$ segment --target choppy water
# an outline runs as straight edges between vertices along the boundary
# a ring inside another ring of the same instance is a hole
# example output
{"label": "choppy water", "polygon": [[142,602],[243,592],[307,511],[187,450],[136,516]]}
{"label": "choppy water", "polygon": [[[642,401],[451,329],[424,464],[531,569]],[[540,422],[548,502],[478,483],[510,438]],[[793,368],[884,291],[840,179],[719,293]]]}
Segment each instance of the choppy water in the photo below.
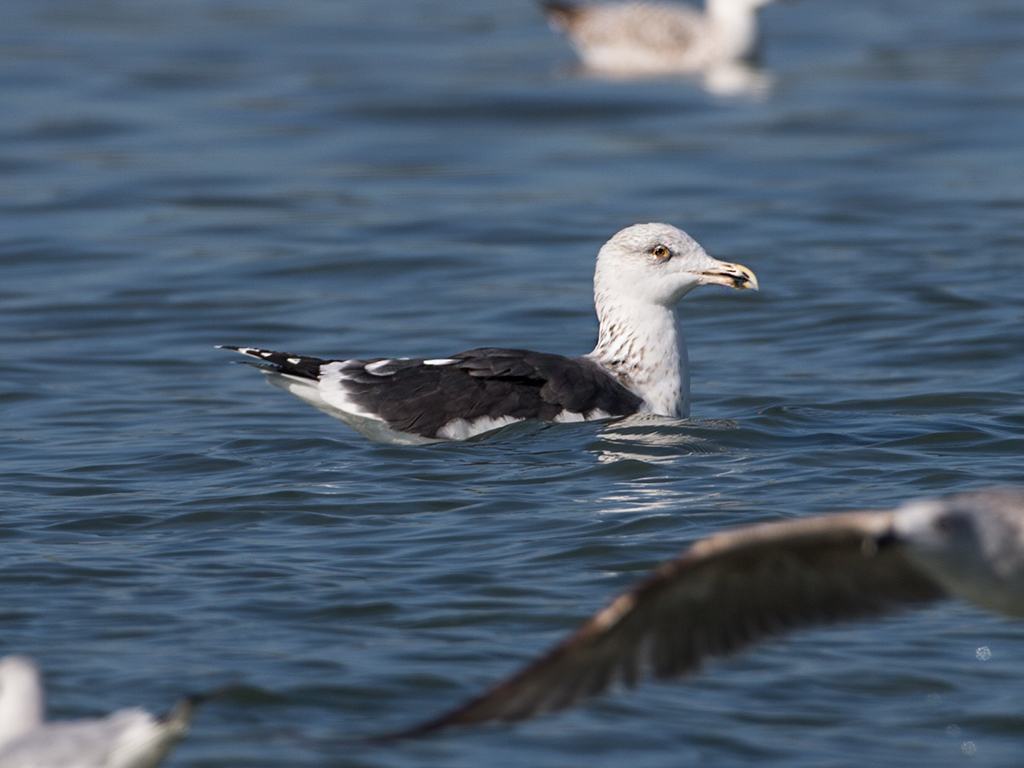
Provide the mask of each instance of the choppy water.
{"label": "choppy water", "polygon": [[[538,722],[382,747],[353,747],[344,740],[406,725],[473,694],[541,650],[664,557],[724,526],[1024,480],[1024,6],[1013,0],[810,0],[765,9],[765,60],[777,83],[767,100],[722,100],[682,82],[610,83],[570,76],[571,53],[529,2],[412,1],[7,0],[0,35],[0,303],[4,375],[0,387],[5,438],[0,448],[0,652],[31,652],[45,669],[54,716],[85,716],[139,703],[160,711],[182,692],[240,682],[243,691],[206,707],[170,767],[338,766],[1019,765],[1024,744],[1024,626],[952,603],[881,622],[809,632],[763,646],[680,684],[655,684]],[[373,444],[276,389],[212,345],[245,342],[304,353],[433,356],[491,343],[579,354],[595,340],[589,278],[598,245],[624,224],[663,219],[689,230],[714,255],[751,266],[763,284],[760,295],[705,288],[683,303],[694,373],[692,422],[515,427],[481,443],[409,448]]]}

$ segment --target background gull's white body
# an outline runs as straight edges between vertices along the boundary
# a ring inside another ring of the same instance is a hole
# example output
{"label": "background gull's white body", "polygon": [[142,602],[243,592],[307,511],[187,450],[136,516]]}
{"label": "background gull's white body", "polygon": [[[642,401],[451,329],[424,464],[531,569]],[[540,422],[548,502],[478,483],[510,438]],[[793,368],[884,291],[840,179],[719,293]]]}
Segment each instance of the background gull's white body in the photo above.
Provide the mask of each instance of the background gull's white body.
{"label": "background gull's white body", "polygon": [[12,655],[0,659],[0,768],[153,768],[161,763],[170,750],[186,731],[195,704],[184,700],[178,704],[169,716],[161,720],[139,708],[122,709],[104,718],[45,723],[44,693],[41,677],[35,663],[26,656]]}
{"label": "background gull's white body", "polygon": [[555,27],[566,34],[586,68],[597,73],[626,76],[692,74],[748,60],[754,55],[758,38],[756,10],[771,0],[708,0],[703,13],[689,4],[668,2],[613,2],[573,5],[558,3],[546,3],[549,18]]}

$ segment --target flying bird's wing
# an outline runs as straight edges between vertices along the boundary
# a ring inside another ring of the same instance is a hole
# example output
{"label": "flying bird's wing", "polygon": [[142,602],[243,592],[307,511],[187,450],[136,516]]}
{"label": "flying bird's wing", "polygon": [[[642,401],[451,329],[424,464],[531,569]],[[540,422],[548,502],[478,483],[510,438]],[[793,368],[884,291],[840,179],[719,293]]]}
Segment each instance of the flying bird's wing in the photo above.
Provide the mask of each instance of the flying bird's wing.
{"label": "flying bird's wing", "polygon": [[636,587],[618,596],[560,645],[482,695],[439,717],[397,735],[414,736],[452,725],[465,725],[494,720],[516,720],[563,708],[601,692],[617,681],[632,687],[645,672],[660,677],[677,676],[696,669],[706,658],[730,654],[765,637],[799,627],[874,615],[943,597],[946,593],[907,559],[891,531],[891,512],[828,515],[745,527],[700,540],[677,558],[664,563]]}

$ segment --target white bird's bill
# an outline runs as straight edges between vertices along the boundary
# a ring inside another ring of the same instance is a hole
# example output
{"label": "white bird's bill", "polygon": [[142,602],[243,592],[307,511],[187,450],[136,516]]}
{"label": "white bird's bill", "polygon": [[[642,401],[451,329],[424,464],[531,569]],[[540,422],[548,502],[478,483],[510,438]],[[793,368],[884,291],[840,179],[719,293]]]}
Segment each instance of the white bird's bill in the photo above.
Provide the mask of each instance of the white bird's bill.
{"label": "white bird's bill", "polygon": [[738,289],[758,289],[757,277],[747,267],[713,259],[691,236],[665,223],[636,224],[617,233],[599,250],[594,273],[595,308],[599,319],[599,337],[593,352],[575,357],[519,349],[483,348],[438,358],[325,359],[251,347],[225,346],[259,361],[269,381],[376,441],[411,445],[473,438],[530,418],[553,423],[600,420],[646,412],[679,419],[689,415],[690,395],[686,344],[679,329],[677,303],[690,291],[702,285],[720,285]]}
{"label": "white bird's bill", "polygon": [[43,686],[40,674],[34,662],[26,656],[12,655],[0,659],[0,768],[154,768],[161,763],[173,746],[185,733],[195,707],[195,701],[182,699],[167,717],[158,719],[141,708],[122,709],[106,717],[45,723]]}
{"label": "white bird's bill", "polygon": [[665,562],[636,587],[618,596],[562,643],[488,691],[440,717],[386,738],[418,736],[450,726],[517,720],[568,707],[619,683],[632,686],[647,674],[664,679],[697,670],[706,659],[727,655],[768,637],[802,627],[876,616],[953,596],[1019,618],[1024,618],[1024,491],[1007,489],[965,494],[946,499],[915,502],[892,511],[841,513],[736,528],[698,541],[673,560]]}

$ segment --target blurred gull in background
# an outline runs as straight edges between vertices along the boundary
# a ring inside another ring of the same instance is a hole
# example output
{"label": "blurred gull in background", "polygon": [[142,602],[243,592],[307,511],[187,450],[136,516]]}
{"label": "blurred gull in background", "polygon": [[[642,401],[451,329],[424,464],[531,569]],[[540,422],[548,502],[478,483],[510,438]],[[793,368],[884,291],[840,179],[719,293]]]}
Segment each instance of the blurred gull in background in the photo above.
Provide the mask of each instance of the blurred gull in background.
{"label": "blurred gull in background", "polygon": [[0,767],[5,768],[155,768],[186,731],[199,698],[182,699],[166,717],[157,719],[141,708],[122,709],[104,718],[45,723],[44,693],[40,673],[34,662],[26,656],[10,655],[0,659]]}
{"label": "blurred gull in background", "polygon": [[770,87],[770,78],[753,65],[758,42],[757,10],[772,0],[707,0],[704,13],[689,5],[665,2],[612,2],[577,5],[555,2],[542,2],[552,26],[567,36],[580,58],[586,72],[607,77],[632,78],[678,75],[702,75],[705,89],[719,94],[760,93]]}

